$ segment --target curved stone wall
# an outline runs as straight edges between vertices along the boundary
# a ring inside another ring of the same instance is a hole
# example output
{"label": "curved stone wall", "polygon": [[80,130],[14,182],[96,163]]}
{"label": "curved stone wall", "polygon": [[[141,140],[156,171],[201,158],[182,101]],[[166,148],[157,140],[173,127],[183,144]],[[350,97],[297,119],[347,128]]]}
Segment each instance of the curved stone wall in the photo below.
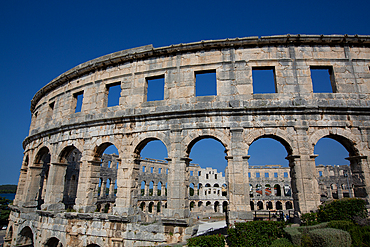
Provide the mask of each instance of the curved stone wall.
{"label": "curved stone wall", "polygon": [[[24,156],[18,189],[10,221],[13,242],[22,244],[21,231],[28,227],[26,233],[32,232],[34,244],[55,242],[55,238],[64,245],[86,246],[93,243],[103,246],[118,242],[126,246],[144,243],[181,241],[188,233],[192,224],[188,197],[190,150],[195,143],[203,138],[214,138],[224,145],[228,162],[228,217],[230,221],[251,219],[248,174],[248,148],[257,139],[267,137],[280,141],[287,150],[292,182],[293,204],[296,215],[314,210],[320,203],[320,195],[315,168],[314,146],[322,137],[330,137],[340,142],[349,152],[352,174],[357,183],[353,193],[368,200],[370,189],[370,178],[368,157],[369,149],[370,36],[323,36],[287,35],[269,37],[255,37],[197,42],[153,49],[151,45],[113,53],[84,63],[62,74],[37,92],[31,102],[32,120],[29,135],[23,142]],[[168,151],[167,204],[157,230],[164,235],[134,237],[128,229],[140,228],[141,219],[138,208],[140,152],[145,145],[152,140],[162,140]],[[96,210],[99,197],[99,183],[102,153],[110,144],[118,148],[117,189],[114,205],[108,214],[90,214]],[[84,233],[76,226],[82,222],[98,222],[117,224],[124,229],[119,236],[111,231],[92,231]],[[273,73],[272,93],[257,93],[253,73],[258,70],[265,70]],[[312,85],[311,73],[318,69],[327,70],[330,75],[330,93],[318,93]],[[198,96],[197,76],[205,73],[216,76],[216,91],[207,96]],[[148,95],[152,83],[156,78],[162,81],[163,98],[151,101]],[[118,105],[108,107],[111,88],[118,86],[121,90]],[[49,227],[36,224],[48,218]],[[66,213],[66,197],[73,212]],[[60,222],[56,231],[52,222]],[[68,161],[78,156],[79,160]],[[76,227],[67,228],[70,223]]]}

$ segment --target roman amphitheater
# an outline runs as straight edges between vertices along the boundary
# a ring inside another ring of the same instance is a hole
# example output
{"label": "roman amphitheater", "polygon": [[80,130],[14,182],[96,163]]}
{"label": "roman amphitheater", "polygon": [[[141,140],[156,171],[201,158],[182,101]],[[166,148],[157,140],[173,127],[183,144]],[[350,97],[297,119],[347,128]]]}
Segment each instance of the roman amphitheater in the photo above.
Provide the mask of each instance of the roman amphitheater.
{"label": "roman amphitheater", "polygon": [[[13,204],[4,246],[114,246],[145,246],[162,245],[184,241],[197,232],[197,216],[209,213],[226,214],[229,223],[253,219],[257,210],[290,210],[297,221],[301,214],[316,209],[323,200],[343,197],[358,197],[368,201],[370,190],[369,152],[370,132],[370,36],[332,35],[282,35],[284,36],[253,37],[206,41],[155,48],[151,45],[121,51],[88,61],[60,75],[38,91],[31,101],[32,119],[28,137],[23,141],[24,155],[16,197]],[[212,138],[224,145],[227,162],[225,178],[212,169],[202,169],[190,162],[189,154],[195,144],[205,138]],[[256,168],[248,165],[250,144],[261,138],[273,138],[285,146],[290,167],[268,166]],[[347,168],[316,166],[314,148],[321,138],[331,138],[342,144],[349,153]],[[145,159],[139,156],[143,148],[153,140],[162,141],[169,154],[164,161]],[[261,72],[273,74],[271,84],[264,84],[256,75]],[[200,91],[205,76],[215,80],[208,92]],[[317,83],[312,75],[325,70],[328,80]],[[110,104],[111,91],[118,88],[121,92],[115,105]],[[103,152],[112,144],[118,149],[118,155],[108,155]],[[153,99],[153,87],[162,94]],[[320,90],[323,83],[328,89]]]}

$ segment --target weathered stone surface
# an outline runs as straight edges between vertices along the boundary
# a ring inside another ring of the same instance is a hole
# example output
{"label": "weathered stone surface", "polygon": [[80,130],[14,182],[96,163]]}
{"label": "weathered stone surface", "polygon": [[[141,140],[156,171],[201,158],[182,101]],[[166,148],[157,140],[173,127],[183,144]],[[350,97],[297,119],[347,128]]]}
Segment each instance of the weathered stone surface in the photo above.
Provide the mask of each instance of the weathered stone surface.
{"label": "weathered stone surface", "polygon": [[[353,195],[368,200],[370,191],[369,146],[370,69],[370,36],[346,36],[286,35],[269,37],[256,37],[198,42],[158,48],[146,46],[110,54],[79,65],[56,78],[37,92],[31,102],[32,119],[28,137],[23,141],[24,155],[18,189],[14,203],[18,210],[12,210],[7,235],[7,245],[28,244],[33,241],[35,247],[57,241],[64,246],[87,246],[92,243],[101,246],[137,246],[182,241],[188,237],[186,226],[159,225],[160,219],[174,219],[191,223],[190,199],[188,195],[190,164],[189,153],[194,142],[205,137],[215,138],[224,145],[228,162],[228,209],[230,221],[251,219],[247,154],[250,145],[259,138],[270,137],[282,143],[287,150],[291,176],[293,208],[297,215],[314,210],[320,203],[320,193],[314,158],[314,146],[324,136],[340,141],[348,151],[352,176],[356,182]],[[163,208],[159,216],[141,212],[139,203],[140,152],[147,142],[157,139],[163,142],[168,151],[168,176],[167,208]],[[253,93],[253,69],[273,68],[275,78],[275,93],[261,94]],[[216,71],[217,95],[196,97],[195,73]],[[321,67],[330,70],[333,93],[314,93],[311,77],[311,69]],[[147,78],[158,77],[165,79],[163,100],[147,102]],[[109,145],[115,145],[118,149],[116,170],[101,165],[102,154]],[[110,85],[122,85],[118,106],[107,107]],[[48,211],[59,210],[64,203],[65,210],[77,212],[64,217],[63,212],[54,215],[38,214],[36,210]],[[129,223],[112,221],[102,216],[97,216],[94,211],[101,215],[108,214],[129,219]],[[78,97],[83,94],[81,112],[75,112]],[[157,225],[153,234],[150,225]],[[108,190],[99,190],[103,184]]]}

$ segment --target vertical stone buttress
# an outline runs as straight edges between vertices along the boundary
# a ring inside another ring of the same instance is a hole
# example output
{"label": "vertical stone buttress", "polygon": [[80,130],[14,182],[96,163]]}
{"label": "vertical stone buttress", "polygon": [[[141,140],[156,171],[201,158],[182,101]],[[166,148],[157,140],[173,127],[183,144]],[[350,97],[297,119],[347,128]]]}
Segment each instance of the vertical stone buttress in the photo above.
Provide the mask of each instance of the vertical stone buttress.
{"label": "vertical stone buttress", "polygon": [[81,158],[81,165],[79,177],[78,182],[78,187],[77,191],[76,204],[74,207],[75,210],[79,212],[91,212],[95,211],[98,193],[99,180],[100,176],[100,169],[101,161],[97,161],[93,155],[88,155],[86,150]]}
{"label": "vertical stone buttress", "polygon": [[168,185],[167,202],[168,204],[167,209],[165,212],[165,217],[181,219],[188,218],[190,214],[187,195],[187,189],[189,181],[188,170],[190,159],[186,157],[183,157],[181,146],[181,130],[175,129],[177,130],[171,130],[170,136],[171,142],[169,162]]}
{"label": "vertical stone buttress", "polygon": [[13,205],[22,206],[22,204],[26,195],[26,191],[25,191],[27,187],[26,188],[27,176],[28,168],[23,165],[23,167],[21,168],[18,185],[15,198],[13,202]]}
{"label": "vertical stone buttress", "polygon": [[33,164],[35,165],[29,167],[28,176],[28,180],[27,185],[28,189],[26,193],[25,201],[24,206],[27,207],[37,207],[38,203],[38,198],[40,186],[41,174],[43,169],[43,165],[42,163],[40,164]]}
{"label": "vertical stone buttress", "polygon": [[63,198],[65,181],[65,177],[68,164],[69,163],[52,163],[49,173],[49,178],[47,184],[46,192],[45,201],[44,205],[42,205],[42,209],[45,209],[53,211],[60,210],[64,210],[65,208],[64,204],[63,203]]}
{"label": "vertical stone buttress", "polygon": [[301,214],[309,212],[312,210],[316,210],[320,204],[320,195],[318,186],[315,162],[316,155],[310,155],[310,151],[307,132],[309,128],[305,127],[295,127],[297,135],[298,145],[298,149],[299,155],[295,156],[288,156],[289,163],[291,170],[292,188],[294,204],[294,209],[297,213],[299,211]]}
{"label": "vertical stone buttress", "polygon": [[131,153],[127,150],[132,150],[128,147],[124,147],[123,149],[121,158],[118,165],[117,178],[117,190],[116,205],[113,209],[113,213],[118,215],[127,216],[134,215],[137,204],[137,199],[139,191],[141,192],[141,184],[139,184],[138,179],[140,165],[139,161],[140,157],[133,153]]}
{"label": "vertical stone buttress", "polygon": [[229,207],[228,212],[229,216],[229,222],[244,220],[249,220],[253,218],[253,216],[250,207],[249,189],[248,166],[248,156],[244,156],[245,152],[242,137],[243,129],[231,129],[231,147],[229,151],[229,156],[226,157],[228,161],[228,169]]}

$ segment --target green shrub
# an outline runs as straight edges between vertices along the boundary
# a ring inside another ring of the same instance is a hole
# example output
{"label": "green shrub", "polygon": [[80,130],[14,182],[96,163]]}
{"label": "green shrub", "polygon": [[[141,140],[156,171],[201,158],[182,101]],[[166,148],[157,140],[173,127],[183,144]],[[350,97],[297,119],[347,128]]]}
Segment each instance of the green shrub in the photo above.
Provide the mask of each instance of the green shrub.
{"label": "green shrub", "polygon": [[322,229],[317,229],[309,231],[308,234],[310,237],[312,241],[312,246],[323,247],[350,247],[351,245],[351,238],[349,233],[345,231],[339,229],[329,228],[324,228]]}
{"label": "green shrub", "polygon": [[302,225],[308,226],[318,224],[317,217],[317,213],[313,212],[309,213],[306,213],[301,216],[301,221]]}
{"label": "green shrub", "polygon": [[325,223],[322,223],[314,225],[308,226],[304,226],[298,227],[298,231],[300,231],[302,233],[307,233],[309,231],[317,229],[326,228],[328,224],[328,222],[323,222]]}
{"label": "green shrub", "polygon": [[188,239],[187,241],[187,245],[190,247],[224,247],[225,245],[225,237],[222,235],[211,235],[207,236],[200,236]]}
{"label": "green shrub", "polygon": [[287,227],[283,229],[287,234],[287,238],[296,246],[301,246],[301,241],[302,233],[297,229],[300,227]]}
{"label": "green shrub", "polygon": [[283,237],[285,233],[283,229],[285,225],[284,226],[284,222],[266,221],[253,221],[255,222],[236,223],[234,228],[228,228],[228,243],[230,247],[254,246],[258,247],[261,246],[269,246],[275,239]]}
{"label": "green shrub", "polygon": [[368,226],[361,226],[357,225],[350,221],[345,221],[341,220],[343,221],[332,221],[328,223],[328,227],[333,228],[340,229],[348,232],[351,236],[352,242],[352,246],[357,246],[370,247],[370,227]]}
{"label": "green shrub", "polygon": [[319,209],[317,213],[317,218],[318,222],[325,222],[335,220],[353,220],[356,215],[362,218],[366,218],[367,214],[367,211],[365,206],[366,202],[364,200],[355,198],[343,198],[345,199],[336,200],[329,202],[319,206]]}
{"label": "green shrub", "polygon": [[301,245],[299,246],[306,247],[312,247],[313,245],[312,241],[309,235],[307,234],[302,234],[301,239]]}
{"label": "green shrub", "polygon": [[274,240],[270,246],[271,247],[294,247],[294,246],[288,239],[284,238],[281,238]]}
{"label": "green shrub", "polygon": [[310,226],[292,227],[287,227],[283,230],[287,233],[287,237],[294,245],[299,246],[312,246],[309,244],[311,241],[307,234],[307,233],[312,230],[326,228],[328,224],[328,222],[324,222],[319,224]]}

